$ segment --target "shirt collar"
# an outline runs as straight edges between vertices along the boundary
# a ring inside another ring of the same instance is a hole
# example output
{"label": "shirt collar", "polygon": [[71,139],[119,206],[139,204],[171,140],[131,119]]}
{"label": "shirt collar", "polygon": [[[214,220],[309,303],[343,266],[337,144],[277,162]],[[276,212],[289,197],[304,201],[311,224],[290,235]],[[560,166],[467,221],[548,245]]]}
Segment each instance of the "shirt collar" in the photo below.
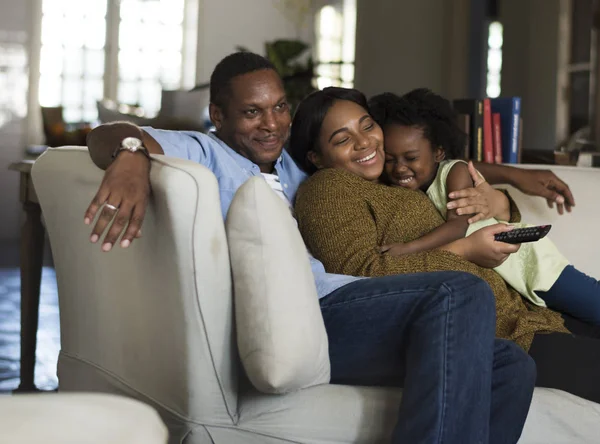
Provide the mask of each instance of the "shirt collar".
{"label": "shirt collar", "polygon": [[[241,168],[252,171],[255,171],[257,174],[260,173],[260,168],[254,163],[245,157],[236,152],[223,141],[218,137],[214,131],[210,131],[208,135],[222,147],[234,160]],[[281,154],[277,160],[275,164],[275,170],[281,167],[284,161],[286,152],[284,148]]]}

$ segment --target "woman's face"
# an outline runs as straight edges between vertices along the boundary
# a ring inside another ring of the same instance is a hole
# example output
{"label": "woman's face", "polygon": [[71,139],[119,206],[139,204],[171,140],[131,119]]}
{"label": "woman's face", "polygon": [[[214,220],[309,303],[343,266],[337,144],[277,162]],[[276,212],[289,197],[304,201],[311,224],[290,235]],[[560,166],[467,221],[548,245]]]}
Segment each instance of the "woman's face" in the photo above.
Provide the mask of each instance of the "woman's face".
{"label": "woman's face", "polygon": [[347,170],[369,181],[377,181],[382,173],[384,164],[383,137],[383,132],[363,107],[351,101],[340,100],[335,102],[328,112],[323,122],[318,142],[319,151],[309,151],[308,156],[309,160],[318,168],[334,168]]}
{"label": "woman's face", "polygon": [[398,186],[414,190],[420,189],[424,191],[430,186],[437,172],[437,164],[444,159],[444,150],[439,147],[434,149],[429,141],[424,135],[422,129],[414,127],[392,124],[385,126],[385,165],[382,181],[393,186]]}

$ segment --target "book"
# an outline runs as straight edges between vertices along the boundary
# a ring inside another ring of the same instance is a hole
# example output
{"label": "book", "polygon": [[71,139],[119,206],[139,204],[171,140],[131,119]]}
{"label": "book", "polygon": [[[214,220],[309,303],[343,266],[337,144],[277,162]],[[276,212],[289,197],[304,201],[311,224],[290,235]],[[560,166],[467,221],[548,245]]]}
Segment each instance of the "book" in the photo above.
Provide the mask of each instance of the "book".
{"label": "book", "polygon": [[502,153],[502,159],[504,163],[508,163],[515,164],[519,162],[518,156],[520,119],[521,111],[521,97],[506,97],[502,98],[491,99],[491,103],[492,113],[500,113],[501,129]]}
{"label": "book", "polygon": [[478,99],[460,99],[452,101],[454,108],[458,113],[470,115],[470,141],[469,156],[471,160],[478,161],[483,161],[483,101]]}
{"label": "book", "polygon": [[500,114],[498,113],[492,113],[492,125],[493,141],[494,163],[500,164],[503,162],[502,153],[501,125]]}
{"label": "book", "polygon": [[519,134],[518,139],[517,158],[517,162],[520,163],[522,162],[523,146],[523,119],[521,116],[519,119]]}
{"label": "book", "polygon": [[483,158],[484,162],[489,163],[494,163],[493,137],[492,128],[492,122],[491,103],[489,98],[485,98],[487,99],[483,99]]}
{"label": "book", "polygon": [[457,125],[466,136],[465,141],[465,145],[463,153],[461,159],[468,161],[470,158],[469,152],[470,148],[470,115],[466,114],[457,114]]}

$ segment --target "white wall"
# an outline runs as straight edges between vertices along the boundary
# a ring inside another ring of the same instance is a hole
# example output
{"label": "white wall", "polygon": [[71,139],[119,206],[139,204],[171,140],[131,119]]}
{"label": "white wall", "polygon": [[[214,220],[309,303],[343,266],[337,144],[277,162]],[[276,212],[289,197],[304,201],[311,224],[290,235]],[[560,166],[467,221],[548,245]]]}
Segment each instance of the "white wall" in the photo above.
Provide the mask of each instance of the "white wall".
{"label": "white wall", "polygon": [[243,46],[254,52],[264,55],[264,42],[278,39],[299,38],[310,44],[314,43],[313,19],[309,16],[304,27],[298,28],[295,23],[278,9],[277,4],[285,3],[279,0],[200,0],[199,9],[197,70],[196,77],[197,83],[204,83],[209,81],[210,75],[216,64],[225,56],[235,51],[237,45]]}
{"label": "white wall", "polygon": [[465,94],[467,79],[466,75],[468,50],[467,40],[469,9],[469,0],[416,0],[357,0],[356,87],[369,96],[384,91],[402,93],[417,87],[427,87],[439,93],[455,97]]}
{"label": "white wall", "polygon": [[[23,145],[25,126],[24,119],[16,117],[0,127],[0,242],[3,244],[7,242],[16,242],[18,238],[19,224],[21,213],[18,201],[18,173],[11,171],[7,171],[9,164],[21,160],[24,152]],[[29,25],[29,1],[0,0],[0,46],[8,44],[17,44],[27,48],[27,33]],[[0,95],[8,92],[0,90]]]}

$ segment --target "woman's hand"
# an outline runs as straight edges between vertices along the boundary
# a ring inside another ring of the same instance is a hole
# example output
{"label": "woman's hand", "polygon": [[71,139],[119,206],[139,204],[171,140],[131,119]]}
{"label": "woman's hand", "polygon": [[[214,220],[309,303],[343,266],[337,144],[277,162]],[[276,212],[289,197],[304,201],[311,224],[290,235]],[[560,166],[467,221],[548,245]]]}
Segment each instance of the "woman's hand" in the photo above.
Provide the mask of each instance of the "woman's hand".
{"label": "woman's hand", "polygon": [[481,176],[474,166],[472,162],[469,162],[468,167],[469,172],[473,180],[474,187],[456,191],[449,193],[449,199],[456,199],[448,202],[447,207],[448,210],[456,209],[457,215],[463,215],[474,214],[468,220],[469,224],[485,219],[493,217],[502,220],[510,220],[510,203],[507,198],[502,192],[495,189]]}
{"label": "woman's hand", "polygon": [[500,265],[507,259],[509,255],[516,252],[521,246],[517,244],[510,244],[496,241],[494,237],[497,233],[511,231],[515,227],[505,224],[495,224],[481,229],[475,232],[466,238],[458,240],[441,248],[459,255],[469,261],[484,268],[494,268]]}

